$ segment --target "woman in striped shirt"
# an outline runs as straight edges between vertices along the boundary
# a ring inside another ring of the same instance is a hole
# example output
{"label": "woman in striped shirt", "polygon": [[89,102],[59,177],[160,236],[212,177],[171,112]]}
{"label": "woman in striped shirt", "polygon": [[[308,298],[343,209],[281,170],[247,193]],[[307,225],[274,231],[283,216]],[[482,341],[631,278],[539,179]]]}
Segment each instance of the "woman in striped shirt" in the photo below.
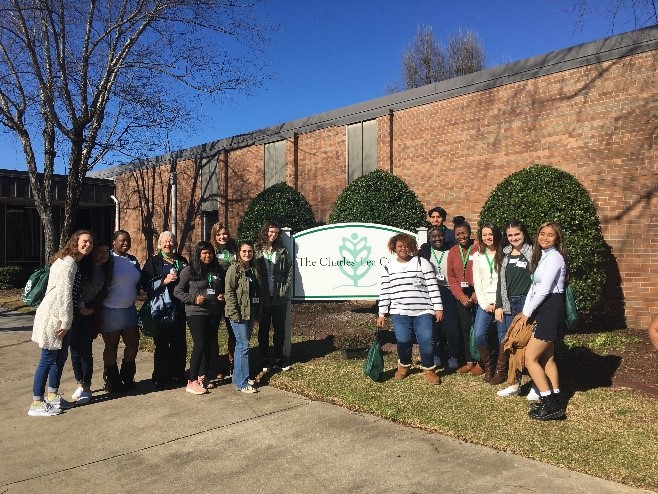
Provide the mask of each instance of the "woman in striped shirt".
{"label": "woman in striped shirt", "polygon": [[401,233],[392,237],[387,244],[390,252],[396,254],[396,258],[390,261],[382,273],[379,306],[379,315],[376,321],[378,327],[383,329],[385,322],[385,314],[390,313],[396,338],[399,361],[395,378],[401,380],[409,375],[412,362],[412,346],[414,333],[419,346],[424,376],[430,384],[440,384],[441,380],[435,371],[434,356],[433,320],[441,321],[443,317],[443,310],[440,293],[434,269],[430,262],[421,257],[415,257],[418,251],[417,242],[411,235]]}

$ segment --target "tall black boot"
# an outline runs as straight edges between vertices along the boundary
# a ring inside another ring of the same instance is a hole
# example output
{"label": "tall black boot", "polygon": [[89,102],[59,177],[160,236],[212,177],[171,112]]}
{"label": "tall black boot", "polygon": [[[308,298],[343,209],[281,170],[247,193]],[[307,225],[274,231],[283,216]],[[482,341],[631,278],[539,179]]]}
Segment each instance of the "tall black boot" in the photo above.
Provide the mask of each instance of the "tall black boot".
{"label": "tall black boot", "polygon": [[128,362],[124,359],[121,366],[120,377],[122,382],[125,389],[130,390],[135,389],[136,385],[134,378],[136,371],[136,365],[135,361]]}
{"label": "tall black boot", "polygon": [[117,364],[112,365],[104,367],[103,377],[105,384],[105,390],[110,393],[115,392],[120,392],[125,390],[124,386],[120,377],[119,370]]}
{"label": "tall black boot", "polygon": [[530,417],[537,420],[554,420],[562,418],[565,413],[564,407],[559,396],[552,393],[550,395],[541,397],[540,403],[538,407],[531,407],[529,414]]}

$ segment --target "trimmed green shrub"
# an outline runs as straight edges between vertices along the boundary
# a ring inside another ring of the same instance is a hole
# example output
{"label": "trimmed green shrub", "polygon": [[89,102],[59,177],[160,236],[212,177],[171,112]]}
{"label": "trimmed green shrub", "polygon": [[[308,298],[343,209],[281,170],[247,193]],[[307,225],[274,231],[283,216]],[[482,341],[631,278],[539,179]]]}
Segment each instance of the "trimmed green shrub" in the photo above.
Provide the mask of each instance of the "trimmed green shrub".
{"label": "trimmed green shrub", "polygon": [[16,287],[20,286],[19,278],[20,278],[22,270],[19,266],[8,266],[0,268],[0,288],[7,288]]}
{"label": "trimmed green shrub", "polygon": [[345,188],[336,200],[329,218],[329,223],[358,222],[365,222],[386,225],[412,231],[418,227],[425,226],[426,211],[414,192],[398,177],[382,170],[375,170],[355,180]]}
{"label": "trimmed green shrub", "polygon": [[261,227],[266,221],[271,220],[276,222],[282,227],[290,227],[293,234],[300,231],[316,226],[315,218],[310,205],[303,195],[285,183],[281,182],[269,187],[254,197],[238,227],[238,239],[256,241]]}
{"label": "trimmed green shrub", "polygon": [[514,218],[523,222],[534,239],[539,225],[546,221],[556,221],[563,229],[567,250],[570,282],[579,311],[589,311],[596,305],[600,298],[605,281],[603,266],[605,246],[595,206],[586,190],[572,175],[551,166],[536,164],[509,176],[494,189],[481,210],[479,226],[486,222],[502,225],[508,220]]}

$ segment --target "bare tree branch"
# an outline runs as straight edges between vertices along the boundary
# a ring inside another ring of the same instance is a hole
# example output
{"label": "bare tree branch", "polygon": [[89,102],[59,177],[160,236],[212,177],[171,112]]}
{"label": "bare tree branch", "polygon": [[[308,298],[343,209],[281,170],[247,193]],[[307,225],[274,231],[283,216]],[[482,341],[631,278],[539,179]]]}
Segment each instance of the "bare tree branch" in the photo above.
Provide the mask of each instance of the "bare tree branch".
{"label": "bare tree branch", "polygon": [[482,44],[477,34],[471,31],[460,31],[449,38],[448,45],[445,49],[436,38],[430,26],[419,26],[414,41],[403,51],[401,59],[402,70],[401,80],[387,86],[386,90],[388,94],[437,82],[450,78],[478,71],[485,67],[485,56]]}
{"label": "bare tree branch", "polygon": [[83,179],[94,166],[112,152],[134,157],[153,153],[161,145],[163,133],[188,122],[191,113],[187,88],[213,95],[258,87],[267,76],[260,62],[267,39],[268,28],[255,20],[256,1],[211,0],[0,0],[0,123],[21,142],[37,208],[46,232],[46,254],[55,250],[51,187],[56,155],[65,160],[69,172],[61,239],[70,233],[77,211]]}

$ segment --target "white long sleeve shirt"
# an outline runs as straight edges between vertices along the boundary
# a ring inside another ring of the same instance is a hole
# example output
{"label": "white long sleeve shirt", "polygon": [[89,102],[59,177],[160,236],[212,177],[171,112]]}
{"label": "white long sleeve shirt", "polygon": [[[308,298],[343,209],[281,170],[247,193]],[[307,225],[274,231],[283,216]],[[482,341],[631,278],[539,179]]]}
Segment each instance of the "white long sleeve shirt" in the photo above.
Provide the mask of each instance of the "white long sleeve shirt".
{"label": "white long sleeve shirt", "polygon": [[566,274],[566,264],[562,255],[554,248],[542,249],[542,255],[534,274],[534,280],[531,286],[522,311],[525,316],[530,317],[549,294],[556,293],[563,293],[565,284]]}
{"label": "white long sleeve shirt", "polygon": [[443,310],[441,298],[434,269],[431,263],[422,257],[413,257],[407,262],[401,262],[396,259],[391,260],[382,273],[379,306],[379,315],[383,316],[387,313],[410,316],[416,316],[426,314],[431,314],[437,311]]}
{"label": "white long sleeve shirt", "polygon": [[487,306],[496,302],[496,292],[498,281],[498,273],[494,268],[494,261],[495,253],[484,252],[487,254],[476,252],[473,257],[473,273],[474,287],[478,304],[484,311]]}

